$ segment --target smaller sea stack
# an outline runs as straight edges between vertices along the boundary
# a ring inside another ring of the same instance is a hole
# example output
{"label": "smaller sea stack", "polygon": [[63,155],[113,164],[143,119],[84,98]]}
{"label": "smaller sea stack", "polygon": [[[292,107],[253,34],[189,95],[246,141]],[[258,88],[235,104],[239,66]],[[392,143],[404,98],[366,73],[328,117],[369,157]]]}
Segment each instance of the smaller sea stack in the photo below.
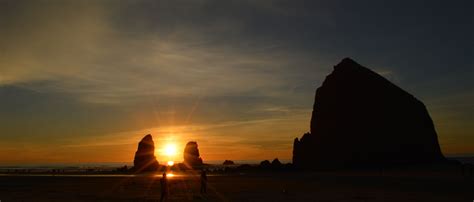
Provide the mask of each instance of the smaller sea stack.
{"label": "smaller sea stack", "polygon": [[154,171],[158,170],[159,166],[159,164],[154,154],[155,150],[154,142],[152,137],[151,134],[148,134],[139,142],[137,151],[136,151],[134,159],[134,170],[138,172],[150,171]]}
{"label": "smaller sea stack", "polygon": [[185,148],[183,156],[184,158],[184,162],[187,167],[195,168],[196,167],[202,166],[203,162],[200,156],[197,142],[192,141],[187,143]]}

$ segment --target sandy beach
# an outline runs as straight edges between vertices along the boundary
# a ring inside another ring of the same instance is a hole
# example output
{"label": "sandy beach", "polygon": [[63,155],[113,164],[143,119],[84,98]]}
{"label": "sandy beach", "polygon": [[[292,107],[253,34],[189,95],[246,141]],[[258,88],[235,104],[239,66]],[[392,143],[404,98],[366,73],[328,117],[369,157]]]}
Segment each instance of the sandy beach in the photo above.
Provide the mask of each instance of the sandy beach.
{"label": "sandy beach", "polygon": [[[362,172],[358,173],[341,173],[314,172],[310,173],[248,173],[217,175],[210,174],[208,193],[203,195],[199,194],[199,176],[187,173],[181,173],[169,178],[170,194],[169,201],[328,201],[460,201],[471,201],[474,197],[474,185],[472,179],[460,176],[450,176],[439,174],[417,176],[413,175],[386,174]],[[5,201],[160,201],[160,190],[159,175],[143,175],[139,176],[123,175],[4,175],[0,177],[0,200]]]}

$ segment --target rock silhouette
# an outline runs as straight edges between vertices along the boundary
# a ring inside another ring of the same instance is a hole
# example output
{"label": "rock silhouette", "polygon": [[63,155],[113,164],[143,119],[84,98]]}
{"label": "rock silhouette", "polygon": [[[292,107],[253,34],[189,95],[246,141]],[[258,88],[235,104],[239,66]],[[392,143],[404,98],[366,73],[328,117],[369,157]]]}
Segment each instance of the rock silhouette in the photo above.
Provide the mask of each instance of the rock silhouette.
{"label": "rock silhouette", "polygon": [[272,164],[271,163],[269,160],[265,160],[260,162],[260,167],[263,168],[270,168]]}
{"label": "rock silhouette", "polygon": [[194,168],[197,167],[202,166],[203,162],[200,156],[197,142],[191,141],[186,144],[184,152],[184,162],[186,166]]}
{"label": "rock silhouette", "polygon": [[317,88],[313,109],[309,133],[304,134],[302,138],[294,140],[293,157],[293,164],[298,168],[326,168],[358,166],[378,166],[389,165],[437,163],[446,161],[440,150],[434,125],[424,104],[413,96],[376,73],[346,57],[335,66],[333,72],[327,76],[321,87]]}
{"label": "rock silhouette", "polygon": [[134,159],[134,167],[133,169],[138,172],[149,171],[155,171],[159,168],[159,164],[154,154],[155,150],[153,139],[151,135],[152,134],[148,134],[139,142],[137,151],[136,151]]}
{"label": "rock silhouette", "polygon": [[271,162],[272,167],[281,167],[282,165],[282,163],[278,160],[280,159],[276,158]]}
{"label": "rock silhouette", "polygon": [[223,165],[234,165],[235,164],[234,161],[230,160],[225,160],[223,163]]}

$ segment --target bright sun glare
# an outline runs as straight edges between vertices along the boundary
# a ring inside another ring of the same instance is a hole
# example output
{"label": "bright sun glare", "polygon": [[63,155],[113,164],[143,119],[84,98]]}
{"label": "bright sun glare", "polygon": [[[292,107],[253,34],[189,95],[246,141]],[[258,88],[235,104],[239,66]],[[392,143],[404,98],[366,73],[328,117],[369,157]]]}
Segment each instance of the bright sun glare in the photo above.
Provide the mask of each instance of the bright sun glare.
{"label": "bright sun glare", "polygon": [[163,152],[164,154],[165,155],[169,157],[174,156],[177,154],[177,148],[175,144],[167,144],[164,148]]}

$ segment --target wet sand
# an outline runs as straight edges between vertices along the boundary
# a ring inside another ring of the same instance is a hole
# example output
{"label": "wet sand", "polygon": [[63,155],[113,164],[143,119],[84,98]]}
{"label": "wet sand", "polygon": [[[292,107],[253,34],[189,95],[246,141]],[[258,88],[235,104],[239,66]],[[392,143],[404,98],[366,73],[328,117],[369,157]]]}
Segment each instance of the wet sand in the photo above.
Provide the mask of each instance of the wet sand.
{"label": "wet sand", "polygon": [[[251,173],[244,174],[209,175],[208,193],[204,195],[199,194],[199,176],[190,174],[179,174],[169,178],[170,190],[169,201],[328,201],[354,201],[358,202],[369,201],[472,201],[474,197],[474,184],[472,178],[462,176],[428,175],[424,176],[368,173]],[[160,201],[160,188],[159,177],[151,175],[140,176],[118,175],[22,175],[2,175],[0,179],[0,198],[1,202],[16,201]]]}

